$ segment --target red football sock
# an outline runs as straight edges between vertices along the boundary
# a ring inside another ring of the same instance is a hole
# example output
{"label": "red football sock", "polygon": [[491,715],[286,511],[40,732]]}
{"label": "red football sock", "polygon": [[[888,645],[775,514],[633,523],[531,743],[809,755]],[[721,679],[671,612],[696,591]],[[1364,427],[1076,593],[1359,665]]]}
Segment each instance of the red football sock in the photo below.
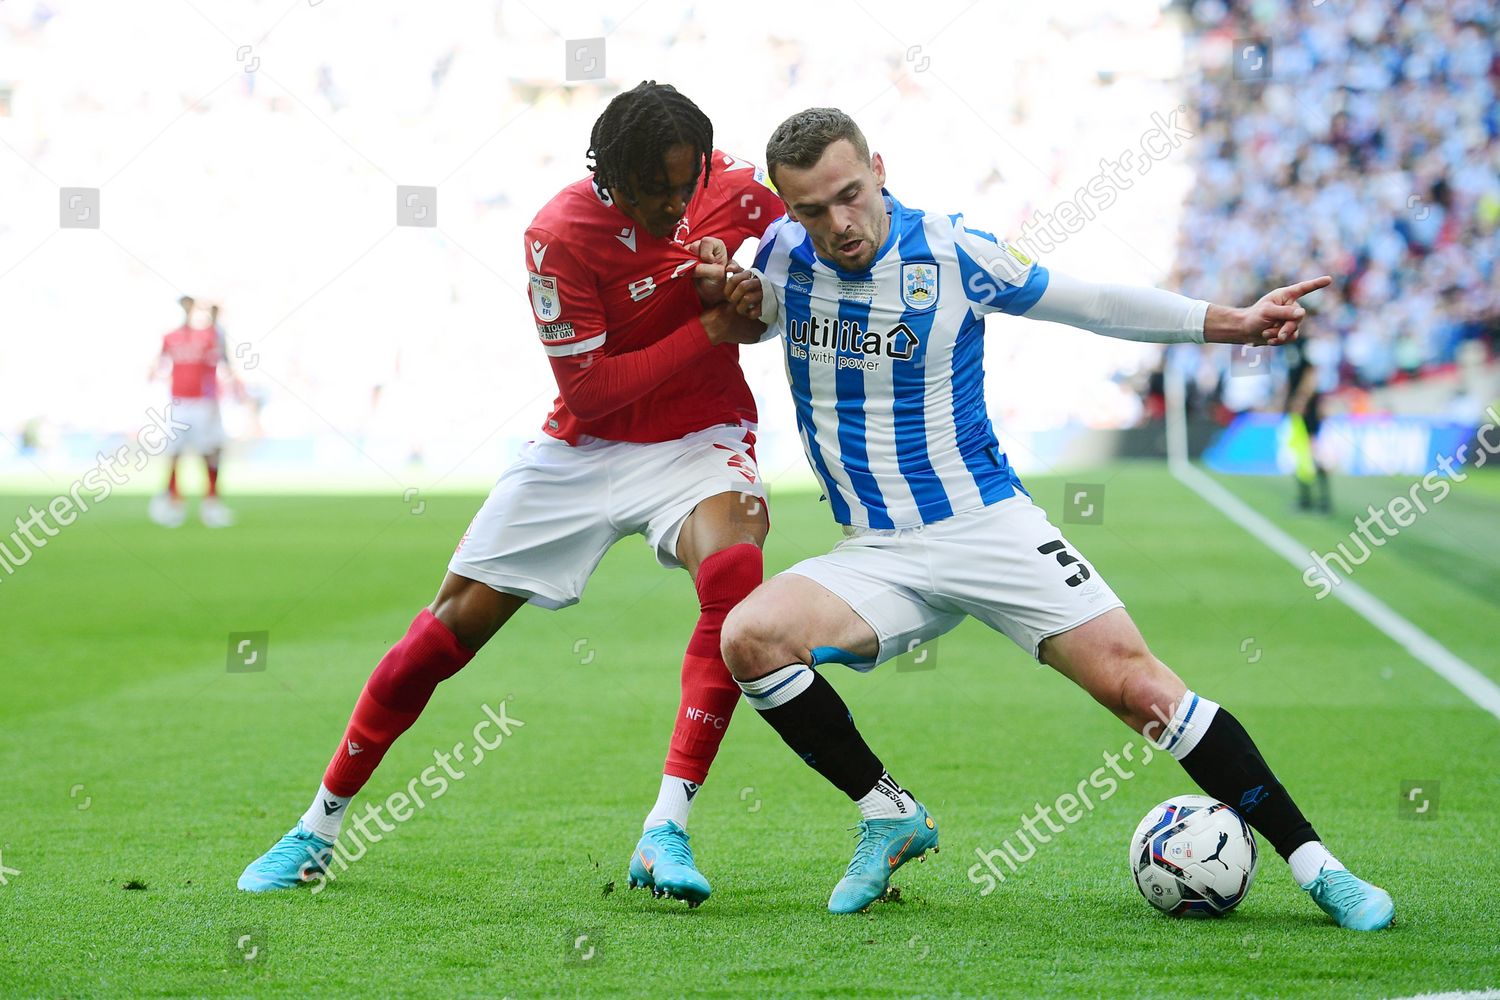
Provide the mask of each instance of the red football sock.
{"label": "red football sock", "polygon": [[207,477],[208,483],[207,492],[207,496],[212,497],[217,497],[217,485],[219,469],[217,464],[210,462],[207,466]]}
{"label": "red football sock", "polygon": [[322,782],[329,792],[339,796],[353,796],[363,787],[393,742],[416,721],[439,682],[453,675],[471,660],[475,653],[462,646],[451,631],[425,608],[414,620],[404,637],[386,653],[367,681],[356,704],[344,737],[329,764]]}
{"label": "red football sock", "polygon": [[700,600],[701,614],[685,655],[681,677],[682,697],[663,772],[697,783],[704,782],[742,693],[725,665],[720,650],[721,627],[729,611],[763,581],[763,554],[754,544],[741,543],[711,555],[701,563],[695,583]]}
{"label": "red football sock", "polygon": [[178,462],[175,456],[170,459],[170,469],[167,490],[169,496],[174,499],[179,499],[179,491],[177,479]]}

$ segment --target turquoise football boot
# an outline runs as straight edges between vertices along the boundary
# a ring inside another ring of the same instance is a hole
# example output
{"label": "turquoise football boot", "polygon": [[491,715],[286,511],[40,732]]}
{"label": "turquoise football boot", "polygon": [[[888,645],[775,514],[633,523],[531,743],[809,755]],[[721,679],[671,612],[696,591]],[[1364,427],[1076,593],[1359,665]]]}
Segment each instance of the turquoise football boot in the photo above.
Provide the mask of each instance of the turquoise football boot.
{"label": "turquoise football boot", "polygon": [[262,892],[293,887],[313,880],[326,872],[333,853],[333,844],[306,829],[300,820],[296,826],[279,840],[273,847],[249,865],[237,881],[238,889],[253,892]]}
{"label": "turquoise football boot", "polygon": [[629,888],[650,888],[654,897],[668,897],[686,901],[690,908],[695,908],[709,897],[712,887],[697,869],[689,844],[689,835],[673,821],[669,821],[645,831],[637,845],[629,866]]}
{"label": "turquoise football boot", "polygon": [[854,855],[843,878],[834,889],[828,904],[830,912],[843,914],[860,912],[885,895],[890,877],[900,866],[913,858],[922,860],[928,850],[938,852],[938,831],[935,823],[923,805],[917,802],[917,813],[911,817],[860,821],[858,825],[860,836]]}
{"label": "turquoise football boot", "polygon": [[1392,923],[1395,911],[1392,898],[1385,890],[1361,879],[1346,870],[1324,868],[1315,880],[1302,886],[1317,904],[1342,927],[1354,930],[1367,931],[1383,929]]}

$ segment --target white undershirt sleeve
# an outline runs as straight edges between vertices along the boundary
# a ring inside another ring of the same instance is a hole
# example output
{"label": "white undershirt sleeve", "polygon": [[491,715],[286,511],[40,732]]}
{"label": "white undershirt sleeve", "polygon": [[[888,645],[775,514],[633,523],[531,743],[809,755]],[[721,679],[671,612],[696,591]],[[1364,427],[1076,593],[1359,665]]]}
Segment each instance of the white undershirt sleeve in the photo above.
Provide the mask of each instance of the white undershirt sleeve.
{"label": "white undershirt sleeve", "polygon": [[1203,343],[1203,328],[1208,302],[1189,298],[1163,289],[1113,284],[1097,284],[1068,276],[1048,268],[1048,286],[1036,303],[1024,314],[1026,318],[1062,323],[1106,336],[1139,342],[1170,343]]}
{"label": "white undershirt sleeve", "polygon": [[763,272],[753,267],[748,270],[760,281],[763,294],[759,321],[767,325],[767,331],[760,342],[773,339],[781,333],[778,321],[780,311],[778,289]]}

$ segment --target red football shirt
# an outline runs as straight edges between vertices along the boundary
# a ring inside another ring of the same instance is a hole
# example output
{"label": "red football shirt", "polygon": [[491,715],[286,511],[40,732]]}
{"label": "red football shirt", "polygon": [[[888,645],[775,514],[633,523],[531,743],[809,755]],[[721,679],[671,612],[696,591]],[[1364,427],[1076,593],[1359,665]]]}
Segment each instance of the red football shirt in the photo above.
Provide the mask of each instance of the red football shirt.
{"label": "red football shirt", "polygon": [[723,240],[732,256],[747,238],[758,237],[783,210],[779,197],[763,182],[763,174],[751,164],[715,150],[707,186],[697,188],[672,239],[652,238],[586,178],[565,188],[540,211],[524,235],[530,298],[541,341],[561,391],[543,428],[548,435],[576,444],[581,434],[617,441],[650,442],[672,440],[713,425],[756,419],[755,403],[738,363],[738,345],[711,345],[698,317],[704,311],[692,277],[697,260],[684,246],[708,235]]}
{"label": "red football shirt", "polygon": [[225,357],[224,349],[216,328],[195,328],[184,325],[164,335],[161,353],[171,361],[171,393],[174,398],[183,399],[217,398],[217,366]]}

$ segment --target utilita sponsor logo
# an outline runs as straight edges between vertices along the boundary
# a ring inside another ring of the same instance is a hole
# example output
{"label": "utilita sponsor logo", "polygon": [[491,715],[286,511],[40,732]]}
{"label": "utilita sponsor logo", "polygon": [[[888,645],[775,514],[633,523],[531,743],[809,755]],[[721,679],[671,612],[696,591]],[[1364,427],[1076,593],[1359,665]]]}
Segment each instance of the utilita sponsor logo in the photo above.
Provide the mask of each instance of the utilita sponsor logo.
{"label": "utilita sponsor logo", "polygon": [[910,360],[920,343],[916,334],[903,322],[883,335],[875,331],[867,331],[856,320],[837,320],[827,317],[815,317],[809,320],[789,322],[787,332],[790,342],[796,346],[870,355],[884,355],[896,360]]}

